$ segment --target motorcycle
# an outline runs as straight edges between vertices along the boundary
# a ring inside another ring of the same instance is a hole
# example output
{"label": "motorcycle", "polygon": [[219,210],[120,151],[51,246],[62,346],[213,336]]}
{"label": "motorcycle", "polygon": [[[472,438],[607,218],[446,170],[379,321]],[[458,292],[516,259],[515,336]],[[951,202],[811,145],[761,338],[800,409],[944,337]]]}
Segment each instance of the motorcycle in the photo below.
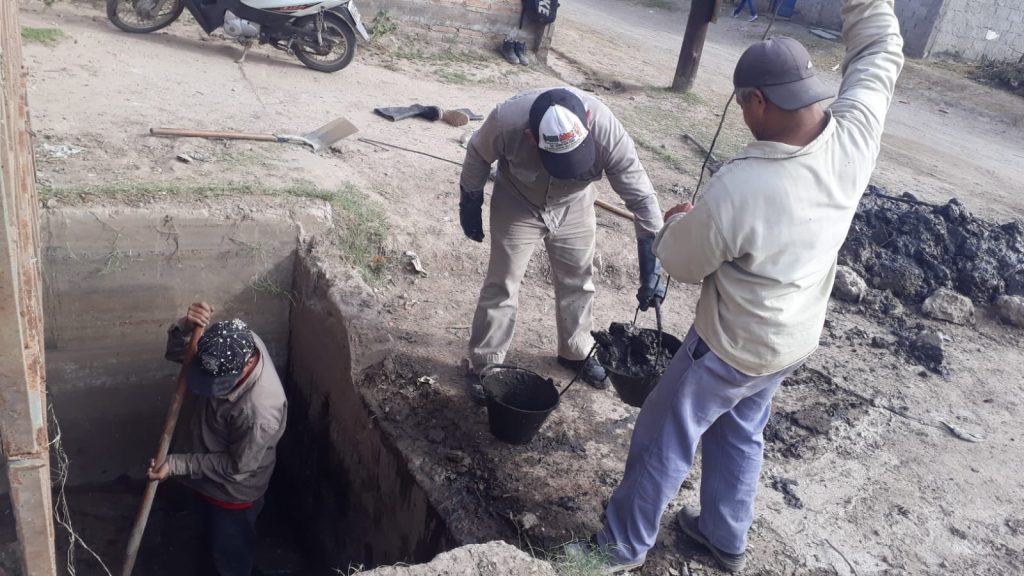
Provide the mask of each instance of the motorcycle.
{"label": "motorcycle", "polygon": [[147,33],[162,29],[176,20],[186,7],[207,34],[222,26],[225,34],[243,45],[242,61],[252,43],[269,44],[294,56],[307,67],[322,72],[335,72],[347,66],[354,57],[356,49],[356,32],[369,41],[369,35],[362,23],[360,14],[353,0],[107,0],[107,14],[112,23],[122,30],[132,33]]}

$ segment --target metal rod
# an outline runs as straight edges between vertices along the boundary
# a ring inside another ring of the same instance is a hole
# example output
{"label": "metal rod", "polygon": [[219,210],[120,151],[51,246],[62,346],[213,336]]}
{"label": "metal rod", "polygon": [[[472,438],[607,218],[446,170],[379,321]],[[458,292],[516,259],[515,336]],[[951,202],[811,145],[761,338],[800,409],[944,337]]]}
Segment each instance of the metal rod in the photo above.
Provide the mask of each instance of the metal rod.
{"label": "metal rod", "polygon": [[[204,327],[196,326],[193,330],[190,340],[181,368],[177,377],[175,392],[170,404],[154,461],[158,467],[166,460],[186,391],[186,371],[195,353],[200,339],[204,331]],[[130,535],[121,576],[131,576],[159,482],[151,479],[147,484],[137,516]]]}

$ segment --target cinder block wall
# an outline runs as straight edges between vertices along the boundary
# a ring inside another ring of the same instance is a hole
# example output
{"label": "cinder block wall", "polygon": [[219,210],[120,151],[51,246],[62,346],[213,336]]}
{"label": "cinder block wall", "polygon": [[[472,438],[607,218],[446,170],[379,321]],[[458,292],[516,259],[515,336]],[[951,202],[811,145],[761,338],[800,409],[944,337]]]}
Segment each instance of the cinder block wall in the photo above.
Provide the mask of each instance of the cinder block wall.
{"label": "cinder block wall", "polygon": [[[1018,61],[1024,54],[1024,3],[1020,0],[946,0],[929,53],[938,56],[955,56],[970,60],[988,59]],[[999,37],[987,39],[987,34]]]}
{"label": "cinder block wall", "polygon": [[896,0],[895,7],[896,14],[900,21],[901,32],[904,38],[904,52],[909,56],[919,58],[927,56],[929,47],[934,36],[936,25],[946,0]]}
{"label": "cinder block wall", "polygon": [[422,31],[439,40],[453,40],[485,47],[498,48],[503,39],[513,34],[525,43],[544,62],[550,42],[549,27],[541,25],[528,16],[523,20],[521,30],[522,0],[360,0],[359,5],[367,20],[372,20],[379,11],[386,11],[395,19],[401,21],[404,28]]}
{"label": "cinder block wall", "polygon": [[[895,8],[904,38],[906,54],[911,57],[954,56],[970,60],[990,59],[1015,61],[1024,56],[1024,0],[895,0]],[[837,30],[841,29],[841,0],[797,0],[795,20],[809,24]],[[768,0],[759,0],[759,8],[768,11]],[[988,40],[991,32],[999,36]]]}

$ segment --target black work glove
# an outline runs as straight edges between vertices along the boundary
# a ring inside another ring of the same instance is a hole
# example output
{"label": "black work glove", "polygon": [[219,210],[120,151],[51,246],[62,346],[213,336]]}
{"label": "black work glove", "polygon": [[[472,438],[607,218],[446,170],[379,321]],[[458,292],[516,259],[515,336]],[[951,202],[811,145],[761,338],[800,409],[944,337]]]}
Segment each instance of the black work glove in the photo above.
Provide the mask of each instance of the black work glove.
{"label": "black work glove", "polygon": [[461,227],[467,237],[477,242],[482,242],[485,236],[484,235],[482,224],[482,208],[484,196],[483,191],[469,191],[461,187],[461,193],[459,207],[459,215]]}
{"label": "black work glove", "polygon": [[662,277],[662,268],[660,262],[654,253],[654,237],[647,237],[637,239],[638,258],[640,273],[640,287],[637,293],[637,298],[640,310],[645,311],[664,300],[668,283]]}

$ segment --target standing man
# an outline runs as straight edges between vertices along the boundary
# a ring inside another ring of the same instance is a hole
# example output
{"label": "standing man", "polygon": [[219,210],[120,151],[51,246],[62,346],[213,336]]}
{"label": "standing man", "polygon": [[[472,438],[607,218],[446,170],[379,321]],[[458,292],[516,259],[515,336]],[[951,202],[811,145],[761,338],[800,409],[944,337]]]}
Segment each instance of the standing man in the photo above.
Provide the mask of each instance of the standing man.
{"label": "standing man", "polygon": [[491,252],[489,266],[474,317],[469,345],[473,372],[478,373],[485,365],[503,362],[515,329],[519,288],[534,248],[542,239],[548,251],[555,290],[559,364],[581,375],[593,387],[605,388],[605,372],[593,357],[585,363],[592,346],[593,263],[596,229],[594,202],[597,192],[592,184],[606,174],[613,188],[634,214],[640,270],[639,306],[644,310],[665,296],[664,281],[659,282],[662,269],[653,252],[654,237],[663,223],[655,191],[637,156],[634,143],[610,110],[596,98],[567,88],[526,91],[498,105],[470,141],[461,176],[460,223],[467,237],[481,243],[485,237],[482,222],[483,191],[494,161],[498,163],[490,213]]}
{"label": "standing man", "polygon": [[700,508],[684,508],[676,519],[685,534],[708,549],[721,566],[729,572],[742,570],[763,456],[763,430],[770,415],[772,397],[782,381],[817,348],[835,275],[837,255],[878,157],[884,122],[903,62],[902,40],[891,0],[843,0],[843,31],[847,53],[838,98],[827,110],[818,103],[832,96],[815,74],[808,52],[795,40],[779,36],[753,45],[741,56],[734,73],[734,87],[745,121],[756,140],[712,177],[703,200],[695,206],[685,204],[670,210],[655,247],[671,277],[683,282],[702,285],[693,328],[637,419],[623,480],[608,503],[605,523],[595,542],[610,551],[609,573],[639,567],[656,540],[661,516],[692,466],[698,441],[703,439]]}
{"label": "standing man", "polygon": [[194,357],[186,370],[187,387],[198,399],[188,433],[192,452],[168,455],[165,462],[158,464],[150,460],[148,479],[161,481],[176,476],[197,493],[203,523],[206,570],[219,576],[251,576],[257,544],[255,525],[276,461],[275,448],[285,429],[287,404],[283,388],[265,344],[239,319],[210,323],[213,310],[207,303],[197,302],[189,307],[186,315],[169,328],[166,355],[169,361],[182,363],[193,329],[206,326]]}

